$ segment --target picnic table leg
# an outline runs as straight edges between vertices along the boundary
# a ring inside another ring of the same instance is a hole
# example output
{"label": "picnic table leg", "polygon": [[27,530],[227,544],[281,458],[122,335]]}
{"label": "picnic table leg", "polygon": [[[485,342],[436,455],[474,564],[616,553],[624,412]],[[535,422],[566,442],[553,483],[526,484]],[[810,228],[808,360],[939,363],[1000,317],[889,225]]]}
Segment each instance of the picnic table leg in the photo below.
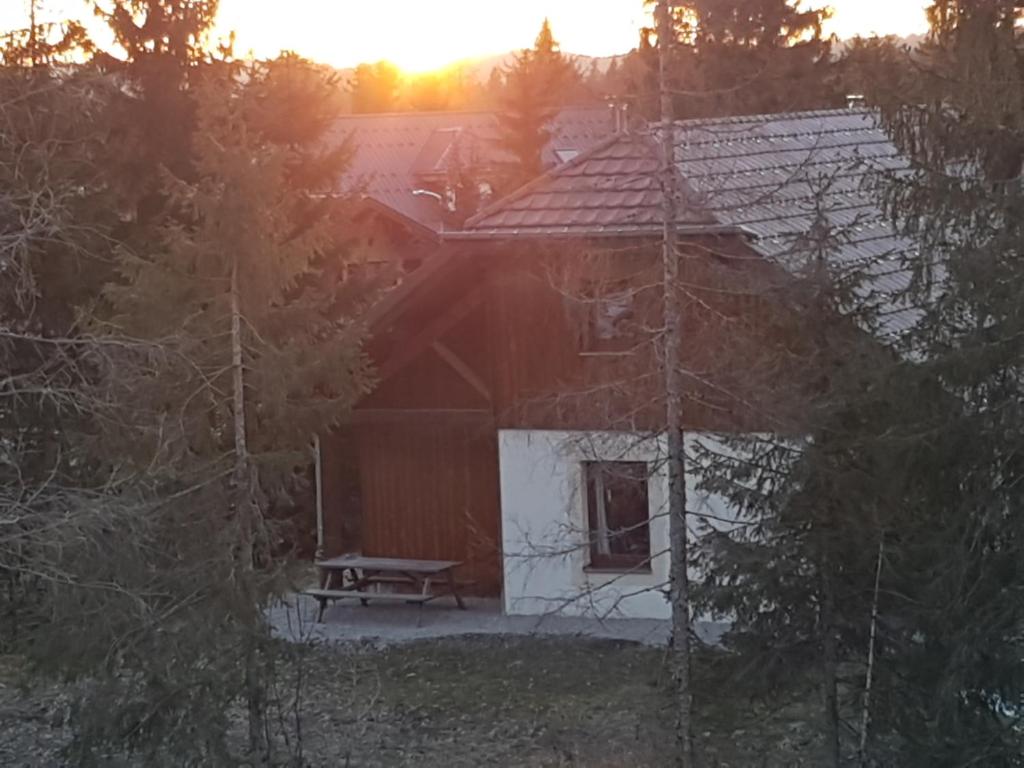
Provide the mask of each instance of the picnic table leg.
{"label": "picnic table leg", "polygon": [[[335,577],[335,571],[332,569],[322,569],[321,574],[321,588],[327,590],[332,589]],[[316,623],[322,623],[323,616],[329,599],[325,596],[317,596],[319,607]]]}
{"label": "picnic table leg", "polygon": [[455,599],[458,608],[462,610],[466,610],[466,607],[462,598],[458,590],[454,575],[453,570],[450,568],[446,570],[446,576],[449,588],[451,593]]}
{"label": "picnic table leg", "polygon": [[325,597],[321,596],[317,596],[317,600],[319,605],[316,621],[317,624],[322,623],[323,617],[325,610],[327,601]]}
{"label": "picnic table leg", "polygon": [[[368,577],[368,572],[364,569],[363,573],[361,576],[355,568],[351,569],[354,583],[354,589],[358,590],[362,590]],[[364,607],[368,606],[368,600],[361,598],[359,603]]]}

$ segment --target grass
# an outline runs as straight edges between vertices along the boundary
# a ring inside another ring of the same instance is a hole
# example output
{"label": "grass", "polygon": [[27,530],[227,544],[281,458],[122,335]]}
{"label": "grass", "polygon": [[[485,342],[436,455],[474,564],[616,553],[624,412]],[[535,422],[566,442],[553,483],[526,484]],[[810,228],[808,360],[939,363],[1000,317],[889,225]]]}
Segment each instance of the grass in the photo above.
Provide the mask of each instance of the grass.
{"label": "grass", "polygon": [[[345,654],[345,662],[317,675],[312,696],[330,701],[333,692],[345,688],[366,707],[341,707],[325,715],[342,736],[335,746],[344,746],[354,765],[505,766],[660,766],[673,764],[673,706],[663,650],[624,643],[575,639],[473,637],[411,644],[380,651]],[[696,735],[703,766],[817,766],[819,743],[806,723],[807,707],[797,703],[777,711],[771,702],[751,700],[738,692],[743,686],[728,682],[728,666],[705,654],[695,663]],[[314,664],[323,663],[320,651]]]}
{"label": "grass", "polygon": [[[425,641],[380,649],[369,646],[321,646],[307,655],[304,670],[308,684],[301,704],[305,759],[313,766],[391,767],[570,766],[640,768],[673,764],[672,701],[664,650],[620,642],[566,638],[476,636]],[[750,699],[722,656],[702,652],[695,660],[695,734],[701,767],[767,768],[820,765],[816,729],[808,725],[815,700],[811,692],[794,687],[787,705],[781,693],[770,701]],[[28,694],[0,676],[0,764],[14,766],[61,766],[56,754],[69,732],[57,725],[63,718],[46,716],[47,703],[60,700],[53,688]]]}

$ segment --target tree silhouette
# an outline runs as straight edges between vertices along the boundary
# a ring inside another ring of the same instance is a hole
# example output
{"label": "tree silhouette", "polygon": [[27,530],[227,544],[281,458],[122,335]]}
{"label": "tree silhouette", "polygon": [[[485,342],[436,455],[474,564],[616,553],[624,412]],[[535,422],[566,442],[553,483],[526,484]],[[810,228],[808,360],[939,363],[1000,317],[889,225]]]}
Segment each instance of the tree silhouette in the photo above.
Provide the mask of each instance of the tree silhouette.
{"label": "tree silhouette", "polygon": [[553,35],[549,21],[545,18],[533,48],[523,50],[516,54],[513,63],[504,72],[504,83],[500,101],[500,144],[516,159],[516,165],[508,171],[508,183],[513,186],[535,177],[544,171],[542,153],[550,138],[549,124],[560,108],[582,93],[582,78],[574,63],[563,53]]}
{"label": "tree silhouette", "polygon": [[401,75],[395,66],[383,60],[373,64],[360,64],[356,69],[350,85],[353,101],[353,112],[358,113],[375,113],[395,111]]}

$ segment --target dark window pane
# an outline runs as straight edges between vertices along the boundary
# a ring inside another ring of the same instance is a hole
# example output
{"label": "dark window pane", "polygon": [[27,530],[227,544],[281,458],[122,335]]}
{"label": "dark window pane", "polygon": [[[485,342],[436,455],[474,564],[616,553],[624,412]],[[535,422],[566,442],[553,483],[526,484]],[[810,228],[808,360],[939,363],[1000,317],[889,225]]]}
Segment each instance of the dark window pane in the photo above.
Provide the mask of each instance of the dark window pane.
{"label": "dark window pane", "polygon": [[590,564],[595,567],[641,567],[649,564],[650,552],[649,520],[647,487],[648,471],[646,462],[590,462],[585,465],[587,488],[587,511],[590,540]]}

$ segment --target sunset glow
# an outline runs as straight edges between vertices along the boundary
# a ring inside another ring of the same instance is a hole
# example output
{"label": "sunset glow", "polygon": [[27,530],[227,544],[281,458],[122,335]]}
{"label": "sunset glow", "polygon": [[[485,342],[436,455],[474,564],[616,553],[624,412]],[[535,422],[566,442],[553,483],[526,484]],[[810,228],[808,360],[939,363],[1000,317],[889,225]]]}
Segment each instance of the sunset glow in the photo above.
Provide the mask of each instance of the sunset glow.
{"label": "sunset glow", "polygon": [[[282,47],[295,49],[308,56],[340,66],[386,58],[411,73],[431,70],[459,60],[497,54],[531,45],[544,17],[548,16],[564,51],[600,56],[622,53],[634,48],[644,15],[643,2],[615,0],[596,3],[591,0],[522,0],[510,3],[491,3],[478,0],[402,0],[386,3],[351,0],[304,0],[271,10],[270,3],[258,21],[252,12],[250,0],[222,0],[221,26],[238,30],[239,51],[254,50],[258,54]],[[309,18],[317,18],[317,24],[309,24]]]}
{"label": "sunset glow", "polygon": [[[492,3],[479,0],[393,0],[387,3],[356,0],[222,0],[216,34],[224,36],[233,29],[237,35],[236,52],[261,57],[273,56],[282,50],[292,50],[312,59],[340,67],[385,59],[412,73],[436,69],[457,61],[503,53],[531,45],[543,18],[549,17],[556,35],[566,52],[595,56],[622,54],[635,47],[639,28],[645,21],[643,0],[520,0],[508,3]],[[924,0],[832,0],[833,14],[826,31],[844,37],[870,33],[903,35],[925,31]],[[84,0],[48,0],[43,4],[45,18],[77,17],[85,20],[102,45],[107,43],[104,27],[93,18]],[[0,5],[0,28],[25,26],[27,2],[4,0]]]}

